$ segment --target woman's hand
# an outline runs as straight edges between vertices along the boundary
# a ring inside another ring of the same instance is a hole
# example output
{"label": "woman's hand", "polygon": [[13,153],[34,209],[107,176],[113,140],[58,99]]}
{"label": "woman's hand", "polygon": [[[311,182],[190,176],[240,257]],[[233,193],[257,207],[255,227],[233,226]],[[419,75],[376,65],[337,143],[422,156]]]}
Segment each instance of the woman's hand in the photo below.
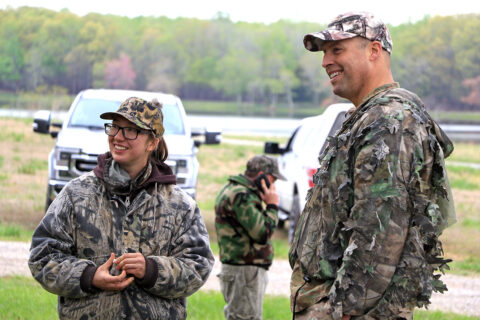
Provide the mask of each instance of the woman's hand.
{"label": "woman's hand", "polygon": [[111,253],[110,257],[104,264],[97,268],[92,281],[92,285],[102,290],[115,291],[121,291],[129,285],[134,281],[134,277],[127,277],[127,273],[123,270],[120,275],[116,276],[112,276],[109,271],[112,265],[115,258],[115,254]]}
{"label": "woman's hand", "polygon": [[134,276],[138,279],[143,279],[145,275],[146,268],[146,264],[145,257],[140,253],[125,253],[114,261],[117,270],[123,270],[122,273],[125,272]]}

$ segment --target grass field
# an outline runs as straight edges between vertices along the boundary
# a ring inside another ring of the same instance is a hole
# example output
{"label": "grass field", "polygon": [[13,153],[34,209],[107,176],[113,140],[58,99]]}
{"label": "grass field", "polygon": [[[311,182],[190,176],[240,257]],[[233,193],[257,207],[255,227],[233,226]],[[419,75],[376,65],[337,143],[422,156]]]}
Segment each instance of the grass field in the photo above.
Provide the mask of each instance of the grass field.
{"label": "grass field", "polygon": [[[0,125],[4,130],[0,131],[0,239],[28,241],[33,230],[43,216],[47,179],[47,157],[55,141],[49,136],[34,133],[31,128],[31,119],[22,119],[0,118]],[[446,230],[442,236],[446,256],[454,259],[451,272],[459,274],[480,273],[480,258],[478,246],[480,242],[480,170],[457,165],[451,166],[446,162],[455,200],[458,222]],[[225,183],[229,175],[244,172],[246,160],[254,155],[262,153],[262,147],[222,143],[218,145],[201,145],[198,155],[200,166],[197,200],[203,215],[213,243],[215,242],[214,221],[214,201],[216,193]],[[448,160],[456,163],[461,162],[480,163],[480,145],[468,144],[456,144],[454,153]],[[275,232],[274,239],[277,258],[287,259],[288,245],[285,229]],[[259,141],[276,140],[284,144],[286,138],[259,137],[255,138],[247,137]],[[242,138],[236,136],[226,138]]]}
{"label": "grass field", "polygon": [[[47,157],[55,141],[49,136],[32,133],[31,119],[18,119],[0,118],[0,165],[0,240],[12,240],[29,241],[33,230],[43,216],[47,178]],[[478,244],[480,240],[480,170],[456,165],[446,164],[453,190],[458,222],[446,230],[441,238],[444,246],[446,256],[454,259],[449,272],[462,275],[471,274],[480,276],[480,255]],[[226,181],[227,177],[244,171],[246,161],[254,155],[262,153],[262,147],[222,143],[218,145],[201,145],[198,155],[201,168],[199,173],[197,201],[204,217],[212,242],[213,251],[218,252],[218,247],[215,242],[214,219],[214,199],[217,192]],[[56,319],[56,298],[43,290],[31,279],[18,277],[0,278],[0,319]],[[219,293],[198,292],[189,299],[189,319],[222,319],[223,300]],[[288,300],[282,297],[267,297],[265,304],[265,319],[289,319]],[[456,149],[449,161],[460,162],[480,163],[480,145],[468,144],[456,144]],[[286,232],[283,228],[274,234],[276,258],[287,259],[288,245]],[[419,319],[474,319],[466,317],[429,311],[418,311],[415,317]],[[284,143],[285,138],[257,137],[257,141],[276,140]],[[42,317],[43,312],[50,316]]]}
{"label": "grass field", "polygon": [[[56,296],[45,291],[35,280],[24,277],[10,277],[6,278],[0,278],[0,315],[2,320],[24,319],[27,320],[43,320],[58,319],[56,310],[57,300]],[[221,293],[212,291],[198,291],[187,299],[188,313],[187,319],[192,320],[220,320],[224,319],[223,312],[224,301]],[[264,300],[264,305],[263,320],[287,320],[291,319],[291,315],[289,307],[289,301],[287,297],[267,295]],[[414,319],[429,320],[471,320],[479,318],[435,311],[415,310]]]}

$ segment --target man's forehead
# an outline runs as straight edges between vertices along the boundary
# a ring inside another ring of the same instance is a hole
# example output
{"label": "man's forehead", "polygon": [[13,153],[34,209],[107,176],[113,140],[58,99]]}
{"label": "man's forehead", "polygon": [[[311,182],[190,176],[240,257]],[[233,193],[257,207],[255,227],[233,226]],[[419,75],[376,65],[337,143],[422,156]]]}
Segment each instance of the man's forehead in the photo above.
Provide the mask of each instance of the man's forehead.
{"label": "man's forehead", "polygon": [[359,39],[359,37],[354,37],[354,38],[339,40],[331,40],[323,41],[323,42],[320,46],[320,51],[324,51],[329,49],[333,47],[340,46],[345,46],[349,44],[351,42],[355,41]]}

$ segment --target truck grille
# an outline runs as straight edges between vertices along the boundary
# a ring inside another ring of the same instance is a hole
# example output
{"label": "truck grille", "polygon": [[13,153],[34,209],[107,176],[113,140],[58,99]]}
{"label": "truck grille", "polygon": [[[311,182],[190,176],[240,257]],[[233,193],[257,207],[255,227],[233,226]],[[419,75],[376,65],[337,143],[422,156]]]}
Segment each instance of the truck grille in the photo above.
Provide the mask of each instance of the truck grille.
{"label": "truck grille", "polygon": [[81,154],[72,154],[71,159],[71,167],[74,174],[78,176],[82,174],[90,171],[94,169],[97,164],[97,155]]}
{"label": "truck grille", "polygon": [[82,161],[77,161],[75,165],[77,170],[81,171],[86,172],[93,170],[97,164],[96,162]]}

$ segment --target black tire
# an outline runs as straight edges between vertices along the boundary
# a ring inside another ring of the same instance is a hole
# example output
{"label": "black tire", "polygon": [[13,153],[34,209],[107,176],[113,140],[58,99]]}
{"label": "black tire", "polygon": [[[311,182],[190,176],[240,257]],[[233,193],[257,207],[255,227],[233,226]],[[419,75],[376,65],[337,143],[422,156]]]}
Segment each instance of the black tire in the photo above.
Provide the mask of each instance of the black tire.
{"label": "black tire", "polygon": [[293,199],[292,208],[289,218],[289,224],[288,235],[289,243],[292,243],[296,227],[300,213],[300,202],[299,195],[295,194]]}
{"label": "black tire", "polygon": [[46,199],[45,208],[45,212],[46,212],[53,201],[50,197],[50,196],[52,193],[52,188],[54,188],[50,185],[48,185],[47,188]]}

